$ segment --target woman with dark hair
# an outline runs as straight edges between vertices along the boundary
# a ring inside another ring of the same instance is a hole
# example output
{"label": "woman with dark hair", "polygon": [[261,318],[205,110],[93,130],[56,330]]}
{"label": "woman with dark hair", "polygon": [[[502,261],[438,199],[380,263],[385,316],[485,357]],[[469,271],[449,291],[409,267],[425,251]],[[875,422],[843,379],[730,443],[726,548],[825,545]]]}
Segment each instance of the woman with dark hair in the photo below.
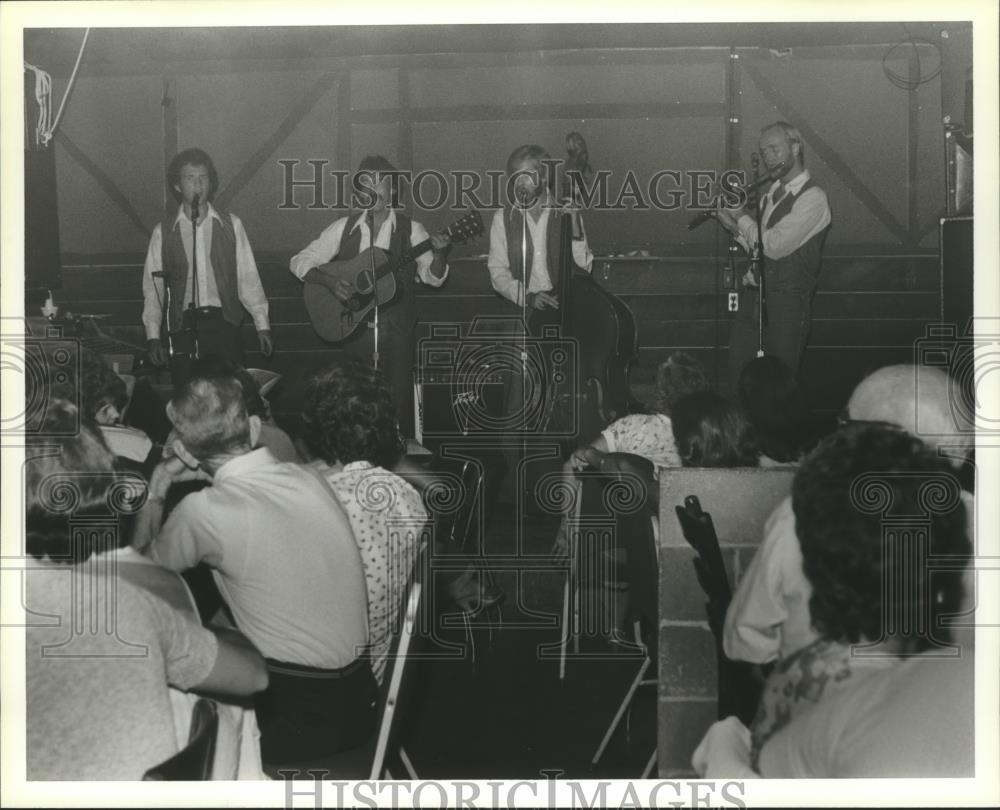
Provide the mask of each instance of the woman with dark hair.
{"label": "woman with dark hair", "polygon": [[774,777],[949,776],[972,775],[973,726],[970,639],[954,635],[947,617],[961,616],[964,570],[972,551],[960,486],[948,460],[902,429],[883,423],[856,423],[824,440],[803,462],[793,484],[792,502],[805,574],[812,588],[809,609],[819,639],[777,663],[768,678],[750,734],[729,719],[713,728],[696,755],[696,769],[710,776],[740,776],[738,750],[759,775]]}
{"label": "woman with dark hair", "polygon": [[190,715],[190,703],[183,718],[172,707],[176,695],[167,686],[246,696],[266,687],[268,677],[259,653],[236,631],[203,629],[192,607],[185,610],[173,596],[185,590],[179,579],[149,562],[140,565],[127,545],[129,538],[124,519],[145,501],[145,482],[136,474],[120,473],[98,429],[67,401],[51,401],[37,437],[29,438],[25,461],[26,549],[37,561],[26,573],[26,608],[56,621],[28,624],[26,631],[26,674],[27,778],[31,780],[140,779],[146,770],[177,753],[184,741],[177,726]]}
{"label": "woman with dark hair", "polygon": [[711,391],[701,391],[686,396],[675,403],[672,414],[672,429],[682,467],[754,467],[758,465],[758,452],[749,423],[739,408],[721,396]]}
{"label": "woman with dark hair", "polygon": [[766,355],[750,361],[743,369],[738,380],[738,398],[753,428],[761,453],[760,466],[791,465],[798,463],[803,452],[809,449],[812,427],[812,417],[806,403],[805,397],[792,370],[778,356]]}
{"label": "woman with dark hair", "polygon": [[383,679],[392,637],[392,625],[416,558],[416,554],[428,517],[419,494],[407,481],[390,471],[403,455],[404,447],[396,419],[396,409],[387,383],[381,372],[354,360],[343,360],[315,374],[307,383],[302,411],[303,437],[311,452],[325,465],[321,470],[347,514],[361,554],[367,587],[370,655],[372,670],[379,684]]}

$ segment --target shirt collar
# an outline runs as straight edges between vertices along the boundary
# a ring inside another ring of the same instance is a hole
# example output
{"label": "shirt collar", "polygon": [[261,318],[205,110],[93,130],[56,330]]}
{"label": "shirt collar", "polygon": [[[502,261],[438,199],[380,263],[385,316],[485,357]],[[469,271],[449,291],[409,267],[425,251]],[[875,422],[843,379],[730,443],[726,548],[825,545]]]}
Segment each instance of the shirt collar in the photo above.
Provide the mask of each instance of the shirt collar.
{"label": "shirt collar", "polygon": [[[390,228],[390,232],[395,231],[396,221],[396,214],[394,209],[389,209],[389,213],[387,218]],[[361,216],[357,220],[351,230],[352,231],[360,229],[365,220],[365,216]]]}
{"label": "shirt collar", "polygon": [[[187,216],[183,205],[180,205],[172,227],[172,229],[177,227],[178,224],[182,222],[190,226],[191,221]],[[206,202],[205,207],[207,211],[207,217],[222,221],[221,218],[210,202]],[[206,217],[202,217],[201,222],[205,221]]]}
{"label": "shirt collar", "polygon": [[260,447],[235,457],[226,462],[215,472],[213,484],[220,483],[229,477],[238,476],[244,473],[279,463],[267,447]]}
{"label": "shirt collar", "polygon": [[[810,179],[809,171],[804,169],[799,175],[785,185],[785,193],[791,193],[796,196],[805,183]],[[774,193],[780,186],[780,180],[775,180],[770,189],[769,194],[773,197]]]}
{"label": "shirt collar", "polygon": [[359,460],[345,464],[342,469],[345,472],[365,470],[374,468],[374,465],[370,462],[366,460]]}

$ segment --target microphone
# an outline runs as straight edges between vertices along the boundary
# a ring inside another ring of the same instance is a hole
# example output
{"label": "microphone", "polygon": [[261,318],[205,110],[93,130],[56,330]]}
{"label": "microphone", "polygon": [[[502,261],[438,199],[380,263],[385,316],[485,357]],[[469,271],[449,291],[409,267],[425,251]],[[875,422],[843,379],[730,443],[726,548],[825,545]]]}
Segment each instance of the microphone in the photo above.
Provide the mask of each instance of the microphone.
{"label": "microphone", "polygon": [[196,193],[193,198],[191,203],[192,219],[197,220],[199,216],[199,203],[200,195]]}

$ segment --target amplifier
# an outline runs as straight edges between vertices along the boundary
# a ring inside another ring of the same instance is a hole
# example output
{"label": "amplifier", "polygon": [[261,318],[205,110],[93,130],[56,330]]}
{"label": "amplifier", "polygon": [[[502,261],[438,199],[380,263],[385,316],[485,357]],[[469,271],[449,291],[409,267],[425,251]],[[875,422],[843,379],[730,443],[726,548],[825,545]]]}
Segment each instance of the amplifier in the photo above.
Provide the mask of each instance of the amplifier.
{"label": "amplifier", "polygon": [[449,440],[489,435],[496,432],[496,424],[503,418],[505,389],[503,377],[500,371],[489,371],[471,376],[463,376],[451,371],[440,371],[418,373],[414,383],[415,432],[417,441],[427,447]]}

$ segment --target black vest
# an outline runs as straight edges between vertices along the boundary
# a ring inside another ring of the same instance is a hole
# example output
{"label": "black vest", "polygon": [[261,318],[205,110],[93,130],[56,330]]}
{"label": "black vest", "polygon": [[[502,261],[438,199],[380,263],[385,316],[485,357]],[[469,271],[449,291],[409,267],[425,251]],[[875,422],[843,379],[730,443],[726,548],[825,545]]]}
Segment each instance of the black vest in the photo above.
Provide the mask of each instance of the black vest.
{"label": "black vest", "polygon": [[[519,208],[503,209],[505,230],[507,239],[508,262],[510,271],[514,278],[525,283],[525,288],[527,292],[527,283],[530,282],[534,249],[530,228],[527,232],[527,253],[528,265],[526,282],[522,259],[522,251],[521,247],[524,212]],[[546,254],[549,274],[553,290],[558,291],[559,277],[559,265],[560,233],[561,220],[557,208],[549,211],[546,234]]]}
{"label": "black vest", "polygon": [[[820,271],[822,248],[830,226],[827,226],[804,243],[792,253],[780,259],[766,257],[765,266],[767,292],[812,294],[816,287]],[[769,214],[764,224],[764,232],[773,227],[792,211],[795,202],[801,194],[815,185],[811,177],[799,190],[797,194],[787,192]]]}
{"label": "black vest", "polygon": [[[417,322],[415,264],[412,262],[398,270],[395,276],[397,291],[389,306],[380,309],[380,321],[385,324],[392,323],[401,331],[411,331]],[[340,261],[354,258],[370,246],[361,244],[361,228],[354,229],[364,214],[360,213],[349,217],[342,236],[340,248],[336,257]],[[396,225],[392,232],[388,253],[392,257],[397,257],[411,248],[412,221],[406,215],[396,212]]]}
{"label": "black vest", "polygon": [[[238,296],[236,241],[234,227],[229,214],[217,211],[219,218],[212,221],[212,237],[208,252],[224,316],[227,321],[237,326],[243,321],[245,310]],[[190,270],[180,231],[185,225],[184,221],[177,223],[175,217],[164,220],[161,224],[161,258],[162,266],[171,295],[171,303],[168,315],[170,331],[180,329]]]}

